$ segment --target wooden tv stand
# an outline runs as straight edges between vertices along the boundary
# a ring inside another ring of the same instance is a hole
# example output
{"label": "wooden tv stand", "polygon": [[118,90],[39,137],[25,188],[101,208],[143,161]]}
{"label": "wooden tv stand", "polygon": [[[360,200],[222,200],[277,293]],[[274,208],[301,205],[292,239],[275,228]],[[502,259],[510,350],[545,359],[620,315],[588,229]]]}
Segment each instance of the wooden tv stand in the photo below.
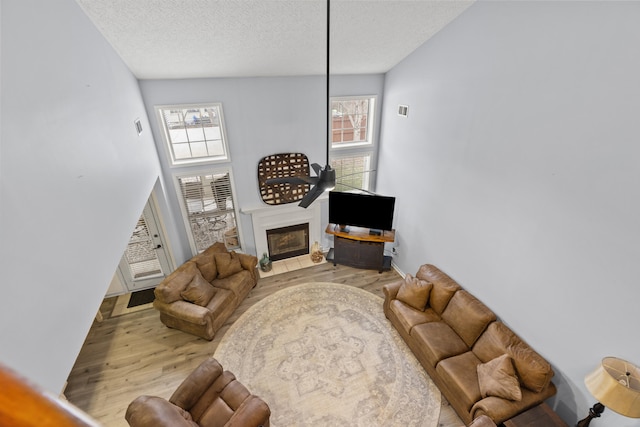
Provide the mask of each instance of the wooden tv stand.
{"label": "wooden tv stand", "polygon": [[395,241],[395,230],[387,230],[378,235],[370,233],[370,229],[366,228],[349,226],[346,231],[341,231],[340,226],[335,224],[330,223],[325,230],[326,233],[334,235],[334,248],[330,249],[326,257],[327,261],[332,262],[334,265],[339,264],[347,265],[353,267],[367,269],[374,269],[380,272],[391,269],[391,256],[384,256],[384,243]]}

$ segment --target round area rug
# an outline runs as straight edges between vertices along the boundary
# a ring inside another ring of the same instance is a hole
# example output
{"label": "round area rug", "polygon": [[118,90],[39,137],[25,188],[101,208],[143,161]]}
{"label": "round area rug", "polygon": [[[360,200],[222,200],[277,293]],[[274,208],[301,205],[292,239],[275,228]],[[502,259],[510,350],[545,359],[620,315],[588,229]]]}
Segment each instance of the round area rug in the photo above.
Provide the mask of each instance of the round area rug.
{"label": "round area rug", "polygon": [[217,348],[214,357],[254,394],[266,401],[271,409],[271,424],[275,427],[304,426],[418,426],[437,427],[440,410],[441,394],[405,343],[385,317],[382,308],[384,300],[364,290],[344,285],[328,283],[309,283],[281,290],[257,303],[248,310],[230,327]]}

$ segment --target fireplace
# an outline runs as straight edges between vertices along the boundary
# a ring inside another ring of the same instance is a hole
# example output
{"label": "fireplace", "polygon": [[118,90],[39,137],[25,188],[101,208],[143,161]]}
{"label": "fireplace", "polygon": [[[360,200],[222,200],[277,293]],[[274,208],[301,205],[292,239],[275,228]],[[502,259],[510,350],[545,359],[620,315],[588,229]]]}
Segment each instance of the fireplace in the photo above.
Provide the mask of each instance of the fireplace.
{"label": "fireplace", "polygon": [[269,257],[272,261],[276,261],[297,256],[304,255],[309,253],[309,223],[301,224],[266,230],[269,253]]}
{"label": "fireplace", "polygon": [[[314,203],[306,209],[301,208],[296,204],[275,205],[256,207],[258,208],[242,208],[242,213],[251,215],[251,219],[255,242],[255,252],[260,257],[265,253],[270,254],[269,244],[267,240],[267,231],[274,229],[284,228],[301,224],[308,224],[308,249],[314,241],[321,242],[324,229],[321,222],[321,203]],[[301,255],[309,254],[308,250]]]}

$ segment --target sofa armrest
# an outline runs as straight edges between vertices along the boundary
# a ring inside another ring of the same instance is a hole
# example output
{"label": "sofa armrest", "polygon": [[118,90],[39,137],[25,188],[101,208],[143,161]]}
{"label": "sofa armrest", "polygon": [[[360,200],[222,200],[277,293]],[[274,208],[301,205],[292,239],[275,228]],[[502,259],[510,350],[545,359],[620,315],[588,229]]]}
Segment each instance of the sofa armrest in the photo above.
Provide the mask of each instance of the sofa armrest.
{"label": "sofa armrest", "polygon": [[269,425],[270,410],[267,404],[261,399],[255,395],[251,395],[245,399],[225,425],[225,427],[268,427]]}
{"label": "sofa armrest", "polygon": [[153,396],[140,396],[133,401],[128,407],[125,415],[125,419],[131,427],[195,427],[199,426],[192,420],[190,413],[179,407],[159,397]]}
{"label": "sofa armrest", "polygon": [[396,299],[397,295],[398,292],[403,282],[402,280],[396,282],[390,283],[383,286],[383,292],[385,296],[385,300],[391,300]]}
{"label": "sofa armrest", "polygon": [[176,318],[190,323],[202,325],[207,324],[207,319],[210,312],[208,308],[182,300],[173,302],[168,304],[157,300],[155,300],[153,304],[154,308],[161,312]]}
{"label": "sofa armrest", "polygon": [[382,289],[385,297],[383,304],[383,310],[387,318],[389,317],[390,305],[392,300],[396,299],[399,290],[404,280],[399,281],[395,282],[384,285]]}
{"label": "sofa armrest", "polygon": [[522,387],[522,399],[519,401],[512,401],[493,396],[489,396],[480,400],[473,405],[470,412],[473,418],[478,417],[483,414],[487,415],[491,418],[498,424],[503,422],[543,402],[547,399],[556,394],[556,387],[552,382],[545,389],[538,393],[534,393]]}

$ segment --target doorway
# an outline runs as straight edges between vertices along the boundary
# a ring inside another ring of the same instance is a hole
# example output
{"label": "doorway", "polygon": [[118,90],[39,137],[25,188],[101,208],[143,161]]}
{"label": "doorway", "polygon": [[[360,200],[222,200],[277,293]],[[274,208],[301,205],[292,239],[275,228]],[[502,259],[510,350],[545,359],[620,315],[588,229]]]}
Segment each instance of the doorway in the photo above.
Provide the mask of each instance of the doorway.
{"label": "doorway", "polygon": [[123,284],[129,292],[152,288],[161,282],[171,270],[166,244],[166,240],[161,230],[158,214],[153,202],[153,195],[147,202],[142,214],[137,222],[118,267],[118,272]]}

